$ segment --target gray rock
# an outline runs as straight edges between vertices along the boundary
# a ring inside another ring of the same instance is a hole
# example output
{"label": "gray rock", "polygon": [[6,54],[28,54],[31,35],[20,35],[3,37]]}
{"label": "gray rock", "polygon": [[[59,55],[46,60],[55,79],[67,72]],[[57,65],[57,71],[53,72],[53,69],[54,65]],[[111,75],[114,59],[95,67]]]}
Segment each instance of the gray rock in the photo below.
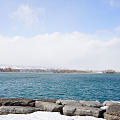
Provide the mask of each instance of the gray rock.
{"label": "gray rock", "polygon": [[34,107],[35,105],[35,100],[30,99],[16,98],[0,98],[0,106],[29,106]]}
{"label": "gray rock", "polygon": [[93,116],[99,118],[103,118],[103,115],[104,111],[98,108],[92,107],[86,107],[88,106],[84,107],[77,108],[74,114],[76,115],[83,116]]}
{"label": "gray rock", "polygon": [[76,108],[74,107],[69,105],[65,105],[63,108],[63,114],[69,116],[74,116],[75,114]]}
{"label": "gray rock", "polygon": [[102,104],[101,105],[99,101],[85,101],[79,100],[81,101],[69,100],[57,100],[56,102],[57,104],[66,105],[70,105],[79,106],[83,106],[94,107],[99,108],[103,105]]}
{"label": "gray rock", "polygon": [[39,109],[34,107],[30,107],[16,106],[1,106],[0,109],[0,115],[9,114],[26,114],[31,113],[37,111],[39,111]]}
{"label": "gray rock", "polygon": [[120,105],[110,105],[106,112],[107,114],[116,115],[114,116],[119,116],[120,118]]}
{"label": "gray rock", "polygon": [[103,118],[103,115],[104,111],[99,108],[92,107],[82,106],[67,105],[66,105],[63,107],[63,113],[64,115],[77,116],[75,115],[80,116],[88,116],[101,117]]}
{"label": "gray rock", "polygon": [[60,105],[68,105],[81,106],[82,105],[79,101],[71,100],[57,100],[56,103]]}
{"label": "gray rock", "polygon": [[108,106],[116,104],[120,104],[120,102],[114,101],[104,101],[103,106]]}
{"label": "gray rock", "polygon": [[83,105],[82,106],[94,107],[99,108],[103,105],[102,104],[101,105],[99,101],[84,101],[80,100],[79,102]]}
{"label": "gray rock", "polygon": [[62,105],[59,105],[55,103],[47,102],[35,101],[35,107],[36,107],[43,111],[57,112],[61,112],[63,107]]}
{"label": "gray rock", "polygon": [[57,99],[37,99],[37,101],[48,102],[56,103]]}
{"label": "gray rock", "polygon": [[118,116],[107,114],[105,112],[104,117],[105,119],[108,120],[120,120],[120,117]]}
{"label": "gray rock", "polygon": [[114,105],[110,105],[108,109],[107,108],[105,115],[104,113],[104,118],[108,120],[120,120],[120,104],[112,104]]}

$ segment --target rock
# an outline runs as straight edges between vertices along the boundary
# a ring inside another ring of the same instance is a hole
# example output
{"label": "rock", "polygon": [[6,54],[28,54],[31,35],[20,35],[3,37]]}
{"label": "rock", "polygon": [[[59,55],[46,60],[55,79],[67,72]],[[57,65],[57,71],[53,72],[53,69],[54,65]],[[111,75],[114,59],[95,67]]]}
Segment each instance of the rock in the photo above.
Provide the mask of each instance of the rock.
{"label": "rock", "polygon": [[26,114],[31,113],[37,111],[39,111],[39,109],[34,107],[30,107],[16,106],[1,106],[0,109],[0,115],[9,114]]}
{"label": "rock", "polygon": [[116,101],[104,101],[103,106],[109,106],[115,104],[120,104],[120,102]]}
{"label": "rock", "polygon": [[99,101],[85,101],[79,100],[81,101],[69,100],[57,100],[56,103],[60,105],[60,104],[63,105],[69,105],[82,106],[94,107],[99,108],[102,106]]}
{"label": "rock", "polygon": [[63,108],[63,114],[69,116],[74,116],[75,114],[76,108],[74,107],[69,105],[65,105]]}
{"label": "rock", "polygon": [[108,120],[120,120],[120,117],[118,116],[117,116],[113,115],[115,116],[108,114],[105,113],[104,116],[105,119]]}
{"label": "rock", "polygon": [[45,102],[39,101],[35,101],[35,107],[40,108],[40,110],[44,111],[55,112],[62,112],[62,110],[63,106],[61,105],[55,104],[57,103]]}
{"label": "rock", "polygon": [[114,105],[110,105],[108,109],[106,111],[104,115],[104,118],[108,120],[120,120],[120,104],[112,104]]}
{"label": "rock", "polygon": [[93,107],[81,106],[67,105],[66,104],[63,108],[63,114],[65,115],[74,116],[78,115],[76,116],[90,116],[99,117],[103,118],[103,115],[104,111],[98,108]]}
{"label": "rock", "polygon": [[110,105],[106,112],[108,114],[115,115],[120,117],[120,105]]}
{"label": "rock", "polygon": [[99,101],[84,101],[80,100],[79,102],[83,105],[82,106],[94,107],[99,108],[102,106]]}
{"label": "rock", "polygon": [[72,105],[77,106],[80,105],[78,106],[82,105],[79,101],[71,100],[57,100],[56,103],[60,105]]}
{"label": "rock", "polygon": [[120,120],[120,117],[118,116],[107,114],[105,112],[104,117],[105,119],[108,120]]}
{"label": "rock", "polygon": [[35,105],[35,100],[30,99],[16,98],[0,98],[0,106],[29,106],[34,107]]}
{"label": "rock", "polygon": [[48,102],[56,103],[57,99],[37,99],[37,101]]}
{"label": "rock", "polygon": [[92,107],[86,107],[88,106],[84,107],[77,108],[74,114],[76,115],[83,116],[93,116],[99,118],[103,118],[103,115],[104,111],[98,108]]}

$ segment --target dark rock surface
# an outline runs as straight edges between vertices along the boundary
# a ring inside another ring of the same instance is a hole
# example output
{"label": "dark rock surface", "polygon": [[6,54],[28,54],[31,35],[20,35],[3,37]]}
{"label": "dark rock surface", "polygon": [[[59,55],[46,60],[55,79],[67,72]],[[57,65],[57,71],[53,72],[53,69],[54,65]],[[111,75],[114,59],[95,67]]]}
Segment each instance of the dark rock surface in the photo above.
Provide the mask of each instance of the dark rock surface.
{"label": "dark rock surface", "polygon": [[120,120],[120,104],[112,104],[114,105],[110,105],[108,109],[107,109],[105,114],[104,115],[105,119],[110,120]]}
{"label": "dark rock surface", "polygon": [[[32,99],[14,98],[0,98],[0,115],[7,114],[26,114],[31,113],[37,111],[44,111],[55,112],[59,112],[64,115],[73,116],[93,116],[99,118],[103,118],[103,117],[107,120],[120,120],[120,103],[115,102],[111,101],[105,101],[103,104],[103,105],[98,101],[87,101],[79,100],[81,101],[70,100],[66,100],[48,99]],[[102,105],[104,107],[101,107]]]}
{"label": "dark rock surface", "polygon": [[83,106],[85,107],[81,106],[67,105],[63,107],[63,113],[64,115],[73,116],[77,116],[75,115],[80,116],[90,116],[99,117],[103,118],[103,113],[104,111],[99,108],[91,107]]}
{"label": "dark rock surface", "polygon": [[39,111],[39,108],[31,107],[15,106],[1,106],[0,109],[0,115],[9,114],[26,114],[31,113],[37,111]]}
{"label": "dark rock surface", "polygon": [[98,108],[102,107],[102,103],[101,105],[99,101],[85,101],[81,100],[79,101],[82,105],[83,106],[94,107]]}
{"label": "dark rock surface", "polygon": [[117,116],[113,115],[115,116],[108,114],[105,113],[104,116],[105,119],[108,120],[120,120],[120,117],[118,116]]}
{"label": "dark rock surface", "polygon": [[57,104],[66,105],[70,105],[79,106],[83,106],[94,107],[99,108],[103,105],[102,104],[101,105],[99,101],[87,101],[79,100],[81,101],[69,100],[57,100],[56,102]]}
{"label": "dark rock surface", "polygon": [[34,107],[35,105],[35,100],[31,99],[15,98],[0,98],[0,106],[29,106]]}
{"label": "dark rock surface", "polygon": [[63,106],[68,105],[81,106],[83,105],[78,101],[72,100],[57,100],[56,103],[60,105],[65,105]]}
{"label": "dark rock surface", "polygon": [[57,105],[59,104],[49,102],[35,101],[35,107],[39,108],[40,110],[52,112],[61,112],[63,107],[62,105]]}
{"label": "dark rock surface", "polygon": [[67,105],[63,107],[63,114],[69,116],[74,116],[75,115],[76,107],[74,107],[70,105]]}
{"label": "dark rock surface", "polygon": [[108,114],[115,115],[120,117],[120,105],[110,105],[106,112]]}
{"label": "dark rock surface", "polygon": [[37,101],[48,102],[56,103],[57,99],[37,99]]}

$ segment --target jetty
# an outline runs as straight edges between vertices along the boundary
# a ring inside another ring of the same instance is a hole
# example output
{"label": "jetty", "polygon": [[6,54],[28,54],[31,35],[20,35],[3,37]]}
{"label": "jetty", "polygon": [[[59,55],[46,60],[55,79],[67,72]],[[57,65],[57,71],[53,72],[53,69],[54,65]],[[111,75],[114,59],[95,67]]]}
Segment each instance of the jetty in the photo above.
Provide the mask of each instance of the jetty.
{"label": "jetty", "polygon": [[120,102],[110,101],[103,101],[105,102],[101,104],[99,101],[90,101],[78,100],[80,101],[72,100],[67,100],[49,99],[33,99],[15,98],[0,98],[0,115],[13,114],[27,114],[32,113],[38,111],[56,112],[58,112],[63,115],[70,116],[92,116],[98,118],[103,118],[107,120],[120,120]]}

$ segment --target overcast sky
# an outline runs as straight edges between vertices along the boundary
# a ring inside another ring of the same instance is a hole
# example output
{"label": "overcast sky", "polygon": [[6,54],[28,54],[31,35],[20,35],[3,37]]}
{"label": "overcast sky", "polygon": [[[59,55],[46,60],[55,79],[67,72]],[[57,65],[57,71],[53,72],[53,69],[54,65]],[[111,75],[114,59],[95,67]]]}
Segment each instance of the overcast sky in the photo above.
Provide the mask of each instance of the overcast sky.
{"label": "overcast sky", "polygon": [[91,69],[96,70],[111,69],[120,70],[120,0],[4,0],[0,0],[0,64],[2,65],[6,64],[11,65],[38,66],[52,68],[58,68],[81,69]]}

